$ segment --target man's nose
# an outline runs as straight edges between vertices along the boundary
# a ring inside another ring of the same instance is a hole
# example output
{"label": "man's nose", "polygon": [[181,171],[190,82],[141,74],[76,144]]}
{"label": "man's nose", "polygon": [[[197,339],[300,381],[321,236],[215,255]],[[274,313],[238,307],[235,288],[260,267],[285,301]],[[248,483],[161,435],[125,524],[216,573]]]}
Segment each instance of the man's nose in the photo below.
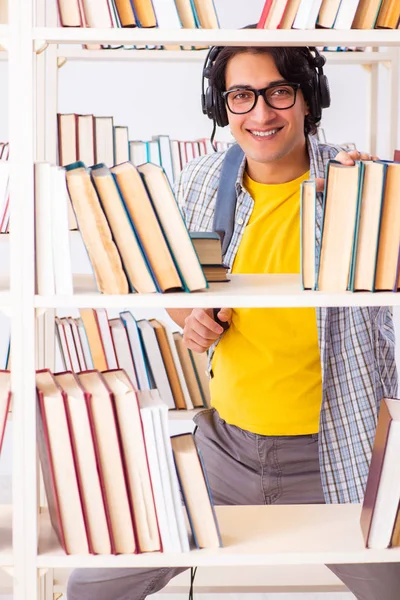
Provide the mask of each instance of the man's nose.
{"label": "man's nose", "polygon": [[252,111],[252,116],[262,120],[275,118],[276,114],[276,110],[270,107],[267,103],[263,95],[261,93],[257,98],[256,104]]}

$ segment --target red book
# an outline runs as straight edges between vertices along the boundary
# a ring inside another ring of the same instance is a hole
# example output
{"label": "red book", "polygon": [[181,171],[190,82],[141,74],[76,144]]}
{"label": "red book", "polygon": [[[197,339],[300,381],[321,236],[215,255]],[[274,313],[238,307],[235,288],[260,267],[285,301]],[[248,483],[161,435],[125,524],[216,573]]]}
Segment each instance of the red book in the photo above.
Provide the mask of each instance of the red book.
{"label": "red book", "polygon": [[400,150],[395,150],[394,153],[394,161],[399,162],[400,162]]}
{"label": "red book", "polygon": [[75,464],[64,400],[64,393],[49,370],[45,369],[36,372],[37,406],[37,442],[51,522],[61,545],[67,554],[87,554],[92,552],[89,541],[82,502],[81,492],[76,472]]}
{"label": "red book", "polygon": [[266,0],[260,19],[257,25],[257,28],[264,29],[266,20],[274,0]]}

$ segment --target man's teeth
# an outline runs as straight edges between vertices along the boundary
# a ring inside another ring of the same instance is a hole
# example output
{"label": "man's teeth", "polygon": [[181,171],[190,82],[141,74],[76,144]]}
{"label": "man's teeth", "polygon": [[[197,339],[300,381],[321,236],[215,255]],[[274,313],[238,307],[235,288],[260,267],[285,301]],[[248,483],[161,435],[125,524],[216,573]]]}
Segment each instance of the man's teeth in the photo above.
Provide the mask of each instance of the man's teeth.
{"label": "man's teeth", "polygon": [[266,131],[251,131],[253,135],[255,135],[261,137],[266,137],[274,134],[278,132],[278,129],[272,129],[274,130]]}

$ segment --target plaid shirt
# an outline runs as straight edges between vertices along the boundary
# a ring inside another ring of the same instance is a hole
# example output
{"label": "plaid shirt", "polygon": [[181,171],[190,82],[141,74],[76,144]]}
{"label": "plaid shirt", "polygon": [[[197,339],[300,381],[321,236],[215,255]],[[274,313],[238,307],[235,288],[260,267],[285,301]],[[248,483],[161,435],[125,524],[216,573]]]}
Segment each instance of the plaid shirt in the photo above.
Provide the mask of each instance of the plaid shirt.
{"label": "plaid shirt", "polygon": [[[318,339],[321,359],[323,396],[320,416],[319,445],[319,454],[324,495],[327,503],[360,503],[363,499],[375,433],[380,402],[383,397],[395,397],[397,392],[397,374],[395,362],[395,340],[391,307],[340,307],[336,308],[317,308]],[[190,162],[182,172],[176,186],[177,198],[183,212],[188,229],[192,231],[212,231],[215,205],[221,168],[225,152],[198,158]],[[244,158],[235,181],[237,200],[234,232],[223,261],[231,268],[255,202],[243,187]],[[324,177],[327,161],[335,157],[340,148],[320,143],[310,136],[307,143],[310,160],[310,178]],[[322,194],[317,194],[317,248],[321,244]],[[215,344],[210,350],[210,360],[215,348]]]}

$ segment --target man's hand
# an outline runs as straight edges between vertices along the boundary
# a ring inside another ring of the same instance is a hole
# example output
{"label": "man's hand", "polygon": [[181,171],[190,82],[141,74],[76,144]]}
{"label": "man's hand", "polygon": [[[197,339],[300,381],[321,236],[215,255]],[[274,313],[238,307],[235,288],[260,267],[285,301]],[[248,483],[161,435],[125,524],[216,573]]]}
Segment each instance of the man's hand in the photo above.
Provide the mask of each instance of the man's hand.
{"label": "man's hand", "polygon": [[[336,155],[335,159],[342,164],[349,166],[354,165],[356,160],[364,160],[362,161],[371,160],[379,160],[377,156],[372,156],[367,153],[363,153],[356,150],[352,150],[348,152],[346,151],[341,151]],[[316,178],[316,192],[323,192],[325,180],[322,178]]]}
{"label": "man's hand", "polygon": [[[183,339],[185,346],[196,352],[201,353],[206,351],[220,336],[224,330],[213,318],[213,309],[193,309],[189,316],[185,318],[185,323],[183,331]],[[232,316],[232,309],[226,308],[222,308],[218,313],[218,317],[221,321],[230,323]]]}

